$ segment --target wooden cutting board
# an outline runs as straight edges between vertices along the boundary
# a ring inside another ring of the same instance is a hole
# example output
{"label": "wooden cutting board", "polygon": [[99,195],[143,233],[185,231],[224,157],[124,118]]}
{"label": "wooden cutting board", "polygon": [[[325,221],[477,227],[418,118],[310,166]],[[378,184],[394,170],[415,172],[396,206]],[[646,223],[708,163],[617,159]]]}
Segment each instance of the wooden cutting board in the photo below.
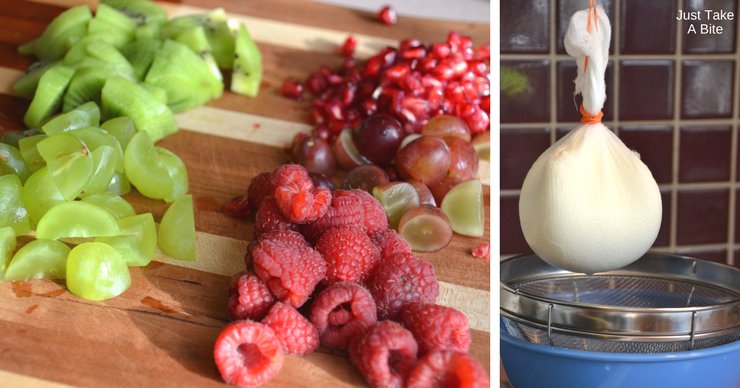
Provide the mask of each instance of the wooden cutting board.
{"label": "wooden cutting board", "polygon": [[[121,296],[102,303],[78,299],[68,292],[61,281],[0,282],[0,386],[57,385],[116,386],[205,386],[222,384],[212,356],[213,342],[227,322],[226,305],[229,276],[246,268],[242,257],[252,233],[252,222],[229,219],[220,210],[233,197],[244,194],[251,178],[262,171],[270,171],[287,161],[282,149],[298,131],[307,131],[307,102],[297,102],[280,97],[276,90],[287,76],[303,79],[320,65],[338,66],[342,60],[335,52],[350,31],[359,38],[358,57],[367,57],[370,53],[404,38],[413,37],[429,42],[443,41],[450,29],[473,36],[476,45],[489,42],[489,25],[444,22],[401,17],[396,27],[380,25],[371,14],[305,1],[279,0],[229,1],[195,0],[161,3],[171,16],[199,12],[221,6],[232,16],[245,22],[263,53],[265,76],[259,98],[252,99],[227,93],[217,101],[178,116],[179,132],[159,143],[183,158],[190,176],[190,190],[195,200],[198,259],[195,263],[178,262],[162,255],[146,268],[131,268],[132,287]],[[472,355],[489,367],[489,264],[472,258],[469,251],[485,239],[455,236],[451,245],[438,253],[418,255],[433,262],[442,289],[437,302],[460,309],[469,316],[473,335]],[[16,53],[17,46],[38,36],[49,22],[64,9],[84,2],[94,6],[95,1],[38,0],[34,1],[0,0],[0,132],[23,129],[22,118],[29,102],[13,95],[11,85],[33,61]],[[306,357],[287,357],[281,372],[268,386],[302,387],[331,386],[364,386],[364,382],[345,356],[322,349]],[[133,193],[126,196],[138,212],[152,212],[158,222],[167,205]],[[489,187],[484,187],[486,204],[490,203]]]}

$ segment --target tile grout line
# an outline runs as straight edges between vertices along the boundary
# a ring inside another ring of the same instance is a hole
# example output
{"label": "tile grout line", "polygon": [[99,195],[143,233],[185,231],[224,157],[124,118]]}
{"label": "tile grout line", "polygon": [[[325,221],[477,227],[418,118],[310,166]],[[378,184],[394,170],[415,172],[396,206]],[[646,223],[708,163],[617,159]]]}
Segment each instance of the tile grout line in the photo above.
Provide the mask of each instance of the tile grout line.
{"label": "tile grout line", "polygon": [[559,94],[558,83],[557,63],[556,59],[557,53],[557,27],[558,21],[556,16],[558,11],[556,0],[549,0],[550,11],[549,18],[549,54],[548,54],[550,78],[550,97],[549,101],[550,107],[550,119],[549,123],[550,133],[550,144],[555,144],[557,136],[557,102]]}
{"label": "tile grout line", "polygon": [[[680,121],[686,125],[683,126],[714,126],[731,125],[735,124],[735,120],[732,118],[728,118],[724,119],[683,119]],[[619,120],[619,124],[623,126],[672,126],[675,122],[672,120]],[[549,124],[546,122],[528,122],[524,123],[507,123],[501,124],[501,130],[519,129],[523,129],[545,125]],[[571,125],[575,126],[581,124],[578,122],[572,122],[564,121],[557,123],[563,125]],[[610,120],[608,121],[602,121],[607,125],[614,125],[618,120]]]}
{"label": "tile grout line", "polygon": [[[676,44],[673,61],[674,70],[673,113],[672,129],[673,133],[672,166],[670,193],[671,202],[670,206],[669,235],[669,247],[670,251],[675,251],[678,245],[677,237],[678,211],[678,183],[680,155],[680,123],[681,101],[682,96],[681,89],[681,79],[682,73],[681,69],[682,33],[683,21],[679,20],[676,26]],[[677,5],[678,9],[683,9],[683,0],[678,0]]]}
{"label": "tile grout line", "polygon": [[[553,55],[549,54],[541,54],[533,53],[531,54],[501,54],[502,59],[513,60],[531,60],[555,58],[557,60],[566,60],[572,58],[566,54],[557,54]],[[623,60],[632,60],[649,61],[653,60],[658,61],[672,60],[676,58],[677,54],[622,54],[621,56]],[[714,54],[698,54],[687,53],[680,55],[688,60],[735,60],[735,54],[728,54],[724,53]]]}

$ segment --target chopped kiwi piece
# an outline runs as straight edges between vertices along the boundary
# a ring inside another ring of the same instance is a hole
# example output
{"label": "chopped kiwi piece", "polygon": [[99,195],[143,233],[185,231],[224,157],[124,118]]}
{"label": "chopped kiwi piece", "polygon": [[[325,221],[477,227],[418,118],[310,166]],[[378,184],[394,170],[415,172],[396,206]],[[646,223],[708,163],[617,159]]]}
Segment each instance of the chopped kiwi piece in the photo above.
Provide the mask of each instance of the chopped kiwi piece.
{"label": "chopped kiwi piece", "polygon": [[100,111],[97,104],[93,102],[89,102],[79,106],[75,109],[65,113],[56,116],[44,124],[41,128],[47,135],[52,135],[58,133],[70,131],[81,128],[90,127],[97,127],[100,122]]}
{"label": "chopped kiwi piece", "polygon": [[146,83],[141,83],[140,85],[149,91],[156,100],[164,104],[167,104],[167,91],[164,89],[158,86]]}
{"label": "chopped kiwi piece", "polygon": [[123,73],[127,75],[131,78],[135,78],[135,73],[133,68],[126,58],[121,52],[112,45],[101,41],[95,41],[87,44],[87,52],[90,57],[102,60],[113,65]]}
{"label": "chopped kiwi piece", "polygon": [[45,60],[57,60],[64,56],[68,49],[86,34],[87,30],[87,24],[92,18],[92,14],[88,5],[80,5],[69,9],[63,12],[58,16],[49,24],[40,37],[33,41],[19,47],[20,54],[34,54],[39,58]]}
{"label": "chopped kiwi piece", "polygon": [[212,55],[212,49],[203,26],[199,26],[180,32],[175,38],[175,40],[186,45],[194,52],[202,58],[206,63],[211,71],[218,80],[222,81],[223,77],[213,56]]}
{"label": "chopped kiwi piece", "polygon": [[[226,12],[221,8],[213,10],[206,14],[188,15],[175,18],[162,25],[161,36],[165,38],[177,39],[178,35],[197,27],[203,27],[207,39],[210,47],[210,51],[218,67],[222,69],[231,69],[233,64],[235,41],[233,34],[227,23]],[[194,49],[197,53],[199,50]]]}
{"label": "chopped kiwi piece", "polygon": [[79,67],[81,62],[90,57],[87,51],[87,46],[94,41],[102,41],[111,44],[113,43],[112,34],[96,33],[94,34],[90,34],[82,38],[71,47],[64,57],[63,62],[66,65],[73,67]]}
{"label": "chopped kiwi piece", "polygon": [[90,60],[99,62],[98,66],[86,66],[79,69],[74,75],[64,96],[63,103],[63,111],[67,112],[89,101],[100,103],[100,99],[101,91],[107,80],[115,76],[123,76],[127,78],[132,78],[114,65],[89,58]]}
{"label": "chopped kiwi piece", "polygon": [[235,53],[231,85],[231,91],[248,96],[253,97],[257,96],[262,78],[262,61],[261,54],[258,48],[251,38],[244,24],[240,24],[236,39]]}
{"label": "chopped kiwi piece", "polygon": [[102,34],[107,36],[107,40],[116,48],[121,48],[133,40],[134,35],[134,31],[124,31],[108,21],[100,19],[93,19],[89,21],[87,28],[87,34],[91,35],[94,34]]}
{"label": "chopped kiwi piece", "polygon": [[135,22],[125,14],[114,8],[104,3],[102,3],[97,6],[95,14],[95,19],[101,20],[118,29],[132,35],[137,26]]}
{"label": "chopped kiwi piece", "polygon": [[135,75],[138,80],[143,80],[145,77],[153,61],[155,56],[161,45],[161,41],[154,39],[142,39],[133,42],[121,49],[121,52],[131,65],[133,67]]}
{"label": "chopped kiwi piece", "polygon": [[50,62],[40,61],[31,65],[27,71],[27,73],[13,83],[13,91],[18,95],[30,99],[32,99],[36,90],[40,78],[47,70],[58,62]]}
{"label": "chopped kiwi piece", "polygon": [[161,24],[157,23],[149,23],[151,24],[146,24],[138,26],[134,32],[135,40],[154,39],[160,40],[160,28]]}
{"label": "chopped kiwi piece", "polygon": [[155,142],[177,131],[177,125],[171,110],[167,106],[156,99],[148,90],[134,82],[123,77],[115,76],[106,81],[101,94],[104,116],[108,118],[123,116],[127,116],[132,119],[137,130],[147,132]]}
{"label": "chopped kiwi piece", "polygon": [[101,0],[101,4],[105,4],[116,9],[131,18],[136,24],[141,25],[152,23],[164,23],[167,19],[167,14],[162,8],[150,1],[144,0]]}
{"label": "chopped kiwi piece", "polygon": [[145,82],[162,88],[167,92],[167,104],[175,112],[180,112],[203,104],[212,99],[220,97],[223,91],[223,83],[214,76],[207,63],[185,45],[171,40],[166,40],[157,53],[150,69],[145,78]]}
{"label": "chopped kiwi piece", "polygon": [[24,123],[31,128],[37,128],[60,107],[64,93],[74,75],[75,70],[66,66],[61,65],[52,67],[48,70],[40,77],[38,85],[32,101],[24,117]]}

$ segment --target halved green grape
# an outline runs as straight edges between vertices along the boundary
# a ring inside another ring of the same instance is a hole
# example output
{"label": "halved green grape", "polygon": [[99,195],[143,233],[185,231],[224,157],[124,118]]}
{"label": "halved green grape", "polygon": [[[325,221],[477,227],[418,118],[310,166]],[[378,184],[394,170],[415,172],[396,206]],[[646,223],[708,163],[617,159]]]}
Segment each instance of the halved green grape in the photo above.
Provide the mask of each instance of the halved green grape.
{"label": "halved green grape", "polygon": [[440,209],[433,205],[423,204],[420,206],[408,211],[402,216],[398,226],[398,232],[409,244],[414,251],[429,252],[437,251],[447,246],[452,238],[453,234],[448,217]]}
{"label": "halved green grape", "polygon": [[158,240],[159,246],[165,254],[177,259],[194,261],[196,257],[194,215],[192,196],[187,195],[180,198],[170,205],[161,220],[159,227]]}
{"label": "halved green grape", "polygon": [[89,202],[73,201],[58,204],[45,213],[38,223],[36,233],[38,238],[55,239],[80,237],[78,238],[113,236],[120,234],[120,230],[114,216],[106,210]]}
{"label": "halved green grape", "polygon": [[420,205],[420,198],[418,193],[414,186],[406,182],[392,182],[384,185],[377,186],[373,189],[372,194],[382,205],[389,219],[389,225],[395,229],[398,225],[402,216],[408,211]]}
{"label": "halved green grape", "polygon": [[39,82],[32,101],[24,116],[24,123],[31,128],[37,128],[61,106],[62,98],[66,89],[75,73],[75,70],[69,67],[59,65],[53,67],[48,70],[40,77]]}
{"label": "halved green grape", "polygon": [[87,127],[97,127],[100,123],[100,111],[97,104],[93,102],[87,102],[68,112],[59,115],[46,122],[41,128],[47,135],[51,135]]}
{"label": "halved green grape", "polygon": [[117,172],[115,172],[113,176],[106,189],[107,192],[120,196],[128,194],[131,190],[131,186],[129,181],[125,174]]}
{"label": "halved green grape", "polygon": [[32,135],[34,136],[25,137],[19,140],[19,148],[22,156],[31,173],[33,173],[46,166],[46,163],[41,156],[36,146],[39,142],[47,138],[47,135]]}
{"label": "halved green grape", "polygon": [[14,93],[20,96],[28,99],[32,99],[34,95],[40,79],[45,72],[58,62],[39,61],[31,65],[23,76],[14,82],[13,87]]}
{"label": "halved green grape", "polygon": [[99,128],[93,127],[87,127],[74,130],[69,132],[69,134],[81,141],[87,147],[89,151],[93,152],[102,146],[106,146],[110,147],[115,151],[117,158],[114,165],[117,172],[124,172],[123,153],[122,148],[116,137]]}
{"label": "halved green grape", "polygon": [[157,241],[157,235],[155,223],[151,213],[147,213],[119,219],[119,227],[121,231],[121,235],[110,237],[101,237],[96,239],[96,241],[106,243],[117,249],[125,263],[129,266],[145,266],[149,264],[156,253]]}
{"label": "halved green grape", "polygon": [[261,82],[263,70],[261,53],[249,34],[247,29],[244,24],[240,24],[235,43],[235,55],[233,63],[233,68],[232,79],[230,88],[233,92],[247,96],[254,97],[258,94]]}
{"label": "halved green grape", "polygon": [[13,257],[6,270],[5,275],[5,280],[16,280],[23,281],[33,279],[64,279],[66,276],[66,263],[67,257],[70,252],[70,248],[62,242],[46,239],[38,239],[30,242],[18,250]]}
{"label": "halved green grape", "polygon": [[0,227],[11,226],[17,235],[22,235],[27,233],[31,230],[31,226],[29,217],[29,213],[24,204],[22,197],[22,184],[19,178],[15,175],[6,175],[0,176]]}
{"label": "halved green grape", "polygon": [[94,204],[110,212],[115,218],[119,219],[134,216],[135,212],[130,203],[121,197],[112,193],[106,192],[100,192],[81,198],[81,202],[86,202]]}
{"label": "halved green grape", "polygon": [[15,232],[13,228],[9,226],[0,228],[0,280],[2,280],[4,276],[5,270],[10,261],[11,258],[16,247],[16,236]]}
{"label": "halved green grape", "polygon": [[65,200],[71,200],[77,197],[82,191],[87,184],[93,172],[93,159],[90,151],[85,144],[70,134],[66,133],[61,133],[48,137],[37,144],[37,148],[40,154],[47,164],[50,172],[54,181]]}
{"label": "halved green grape", "polygon": [[188,189],[188,178],[185,166],[181,159],[167,149],[154,146],[152,140],[146,132],[138,132],[131,140],[124,155],[126,175],[132,184],[144,195],[150,198],[163,200],[170,202],[186,194]]}
{"label": "halved green grape", "polygon": [[33,41],[19,47],[19,53],[26,55],[32,53],[38,57],[45,60],[55,60],[61,58],[71,46],[78,40],[85,35],[87,23],[92,18],[92,14],[88,5],[80,5],[69,9],[63,12],[54,19],[46,28],[40,37]]}
{"label": "halved green grape", "polygon": [[83,189],[81,195],[88,195],[105,191],[115,172],[119,159],[118,153],[112,147],[105,145],[99,147],[92,152],[93,162],[93,172],[87,184]]}
{"label": "halved green grape", "polygon": [[18,176],[22,182],[25,182],[30,175],[30,171],[20,151],[16,148],[10,145],[4,143],[0,143],[0,175],[9,174],[13,174]]}
{"label": "halved green grape", "polygon": [[445,196],[441,203],[440,208],[448,217],[452,228],[455,232],[463,235],[477,237],[483,236],[484,232],[484,209],[482,185],[480,179],[472,179],[463,182],[453,187]]}
{"label": "halved green grape", "polygon": [[123,116],[127,116],[132,119],[137,130],[149,133],[153,140],[157,141],[177,131],[177,126],[172,111],[164,104],[159,101],[147,90],[134,82],[119,76],[108,79],[102,89],[101,95],[104,116],[108,118]]}
{"label": "halved green grape", "polygon": [[68,256],[66,270],[67,274],[66,283],[69,290],[72,294],[85,299],[96,301],[100,301],[112,298],[121,294],[130,287],[131,281],[129,270],[117,250],[109,245],[98,242],[85,242],[72,249]]}
{"label": "halved green grape", "polygon": [[22,197],[25,205],[29,213],[30,219],[33,225],[37,224],[48,210],[60,203],[64,203],[65,199],[59,191],[50,174],[47,167],[43,167],[31,175],[25,184],[22,190]]}
{"label": "halved green grape", "polygon": [[123,151],[125,150],[132,137],[136,134],[136,129],[133,122],[129,117],[123,116],[109,119],[101,125],[101,129],[105,130],[109,134],[115,137],[118,141]]}

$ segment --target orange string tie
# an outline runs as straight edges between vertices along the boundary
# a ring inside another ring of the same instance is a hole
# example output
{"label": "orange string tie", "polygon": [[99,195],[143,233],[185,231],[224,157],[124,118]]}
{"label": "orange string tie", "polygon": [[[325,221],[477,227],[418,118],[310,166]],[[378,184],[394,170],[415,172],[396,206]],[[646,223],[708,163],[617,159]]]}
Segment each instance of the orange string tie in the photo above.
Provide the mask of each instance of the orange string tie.
{"label": "orange string tie", "polygon": [[600,111],[596,114],[591,114],[590,112],[586,111],[583,105],[581,105],[579,110],[582,115],[581,123],[584,124],[593,124],[600,123],[602,119],[604,113]]}
{"label": "orange string tie", "polygon": [[[586,111],[583,105],[581,105],[579,110],[582,115],[581,124],[593,124],[600,123],[604,113],[600,111],[596,114],[591,114],[590,112]],[[596,0],[589,0],[589,7],[587,15],[587,31],[590,32],[592,24],[598,31],[597,17]],[[586,56],[584,60],[584,71],[588,68],[588,56]]]}

